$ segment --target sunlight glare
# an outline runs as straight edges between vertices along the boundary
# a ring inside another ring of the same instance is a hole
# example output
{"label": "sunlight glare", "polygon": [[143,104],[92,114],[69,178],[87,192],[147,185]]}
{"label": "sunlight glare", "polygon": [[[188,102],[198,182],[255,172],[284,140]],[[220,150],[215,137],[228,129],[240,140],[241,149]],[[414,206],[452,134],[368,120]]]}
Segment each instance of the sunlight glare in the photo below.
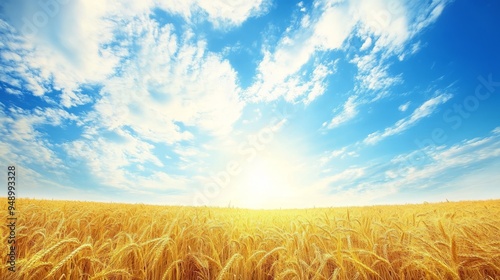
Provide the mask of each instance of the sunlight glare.
{"label": "sunlight glare", "polygon": [[240,184],[239,196],[240,206],[248,208],[276,208],[279,203],[291,195],[290,172],[289,168],[287,168],[287,164],[276,159],[272,158],[264,158],[257,158],[248,164],[244,170],[242,180]]}

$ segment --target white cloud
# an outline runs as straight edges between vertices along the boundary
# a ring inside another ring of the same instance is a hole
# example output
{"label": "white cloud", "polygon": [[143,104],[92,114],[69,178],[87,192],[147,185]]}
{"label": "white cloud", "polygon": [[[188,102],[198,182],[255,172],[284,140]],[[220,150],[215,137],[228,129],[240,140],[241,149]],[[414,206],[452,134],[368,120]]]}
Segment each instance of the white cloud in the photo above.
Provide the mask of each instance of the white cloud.
{"label": "white cloud", "polygon": [[346,146],[339,149],[331,151],[325,156],[320,159],[321,163],[325,164],[333,159],[337,159],[336,158],[340,159],[344,159],[348,157],[356,157],[360,155],[356,152],[357,151],[352,150],[352,146]]}
{"label": "white cloud", "polygon": [[[394,55],[403,58],[406,53],[406,48],[416,34],[424,27],[434,22],[437,17],[437,13],[430,13],[439,3],[444,7],[447,1],[436,1],[430,5],[425,4],[411,5],[402,1],[389,2],[380,0],[326,1],[314,1],[313,9],[302,16],[301,24],[297,26],[293,23],[287,29],[274,49],[266,45],[263,49],[263,58],[257,69],[256,82],[245,92],[250,101],[272,101],[282,97],[288,101],[295,101],[306,95],[310,88],[304,86],[311,77],[303,74],[318,53],[328,51],[342,49],[348,38],[354,35],[365,38],[361,50],[372,49],[368,54],[354,57],[351,62],[356,64],[358,70],[356,90],[376,94],[374,101],[388,95],[384,92],[390,87],[403,81],[403,77],[399,74],[393,75],[389,72],[390,65],[387,61]],[[350,119],[354,114],[351,109],[332,123],[332,129],[336,124]],[[325,92],[326,86],[316,82],[318,90],[314,95],[315,98]],[[408,54],[414,53],[418,48],[419,44],[413,44]],[[312,101],[308,98],[306,104]]]}
{"label": "white cloud", "polygon": [[426,117],[430,115],[436,110],[438,106],[445,103],[453,97],[453,95],[448,93],[444,93],[446,94],[441,94],[435,97],[430,99],[425,102],[418,108],[413,112],[408,121],[411,124],[417,121],[422,118]]}
{"label": "white cloud", "polygon": [[409,38],[408,23],[408,12],[405,6],[401,2],[395,1],[391,3],[390,2],[379,0],[373,1],[353,1],[352,9],[354,10],[354,13],[359,13],[361,23],[365,29],[362,32],[370,33],[378,37],[374,45],[374,51],[382,50],[385,48],[394,49],[398,48]]}
{"label": "white cloud", "polygon": [[343,111],[332,119],[329,123],[324,123],[323,126],[329,128],[327,129],[332,129],[337,127],[346,122],[354,118],[358,113],[358,112],[357,108],[359,104],[358,104],[355,96],[350,96],[343,106]]}
{"label": "white cloud", "polygon": [[384,60],[379,58],[378,55],[372,52],[366,55],[360,56],[356,55],[351,61],[351,63],[355,63],[358,69],[357,81],[359,81],[359,85],[357,87],[358,90],[367,90],[371,93],[376,93],[377,91],[386,89],[393,85],[403,82],[400,75],[395,76],[391,76],[388,72],[389,66]]}
{"label": "white cloud", "polygon": [[[290,31],[280,41],[273,51],[268,50],[268,46],[263,50],[264,56],[258,67],[257,81],[246,92],[252,101],[271,101],[283,96],[287,101],[295,100],[301,96],[307,96],[305,102],[309,103],[324,92],[325,88],[323,79],[328,75],[327,71],[322,71],[325,75],[319,80],[314,73],[304,78],[300,73],[304,66],[309,62],[316,51],[326,51],[340,48],[356,22],[346,13],[347,9],[345,5],[340,6],[327,4],[321,6],[320,16],[312,23],[308,14],[303,17],[309,19],[301,24],[302,29]],[[313,63],[316,70],[319,64]],[[299,94],[290,94],[290,92],[295,93],[299,92]]]}
{"label": "white cloud", "polygon": [[[72,115],[63,115],[64,110],[57,109],[64,121],[73,120],[86,127],[81,139],[63,144],[64,150],[71,158],[81,160],[87,164],[95,177],[106,185],[137,192],[139,181],[146,189],[181,190],[191,182],[184,177],[170,174],[171,166],[164,172],[155,172],[148,177],[140,175],[145,171],[145,164],[151,164],[159,168],[165,164],[154,155],[154,143],[171,145],[183,141],[194,141],[195,136],[191,130],[213,137],[225,137],[231,133],[233,124],[239,117],[244,104],[239,100],[241,90],[238,86],[236,73],[227,60],[216,54],[207,51],[205,41],[196,37],[187,26],[182,39],[177,36],[173,26],[168,24],[162,27],[148,16],[155,3],[148,1],[110,4],[106,2],[79,1],[58,7],[59,11],[43,26],[35,26],[37,30],[29,34],[16,34],[12,28],[23,29],[22,22],[10,21],[11,26],[2,21],[2,28],[7,30],[6,51],[1,50],[2,59],[12,63],[0,73],[0,78],[12,87],[26,90],[57,106],[53,96],[47,97],[47,92],[61,89],[60,105],[68,107],[94,102],[93,110],[87,113],[84,120],[74,120]],[[15,127],[10,133],[12,138],[26,142],[14,150],[2,143],[2,156],[28,163],[63,165],[62,161],[54,151],[55,147],[40,135],[36,128],[37,123],[61,123],[50,110],[43,110],[44,118],[37,112],[28,119],[12,120],[10,126]],[[252,2],[196,1],[206,12],[209,20],[225,26],[241,24],[248,16],[257,16],[265,6],[264,1]],[[37,12],[37,2],[24,3],[27,8],[14,10],[19,19]],[[102,90],[91,98],[82,93],[82,87],[88,84],[102,85]],[[199,155],[177,150],[179,156],[189,159]],[[101,137],[101,133],[113,133],[120,141]],[[196,8],[189,5],[187,13]]]}
{"label": "white cloud", "polygon": [[[349,206],[373,204],[377,199],[397,192],[397,189],[388,184],[381,187],[367,174],[372,167],[366,167],[350,167],[336,174],[327,176],[319,180],[309,188],[302,193],[300,197],[308,197],[310,201],[314,201],[315,207]],[[300,198],[297,196],[295,204],[301,204]],[[306,204],[301,207],[311,207]],[[367,180],[370,183],[363,183]]]}
{"label": "white cloud", "polygon": [[301,12],[306,12],[307,9],[304,7],[304,4],[302,0],[301,3],[300,1],[297,5],[300,9]]}
{"label": "white cloud", "polygon": [[[117,70],[120,74],[106,81],[94,106],[95,110],[88,115],[86,121],[91,128],[84,132],[84,138],[65,144],[65,150],[71,157],[83,159],[95,175],[102,183],[111,187],[123,188],[129,192],[149,192],[155,190],[184,192],[193,181],[184,176],[171,174],[173,169],[181,170],[187,167],[193,172],[200,164],[201,149],[188,148],[188,143],[203,143],[203,138],[207,136],[223,139],[231,134],[234,122],[240,117],[244,103],[239,99],[241,90],[237,84],[236,74],[229,63],[218,55],[207,51],[205,41],[197,38],[190,32],[186,32],[183,37],[178,37],[172,25],[159,26],[153,19],[138,18],[124,26],[130,39],[125,43],[137,46],[137,52],[130,51],[127,59]],[[166,145],[180,158],[168,167],[155,154],[154,150],[157,145]],[[144,164],[151,164],[157,167],[163,167],[165,171],[156,171],[149,175],[143,175]],[[104,133],[113,133],[119,138],[119,142],[100,136]]]}
{"label": "white cloud", "polygon": [[[14,164],[18,175],[16,178],[16,185],[22,186],[22,190],[18,193],[22,195],[23,198],[52,199],[56,198],[63,199],[74,199],[75,197],[81,200],[89,198],[85,195],[85,190],[81,190],[69,187],[59,182],[56,182],[47,178],[47,174],[44,172],[36,171],[29,166],[32,164],[27,164],[26,162],[16,161],[11,160],[6,163]],[[7,181],[7,172],[3,173],[0,173],[0,180]],[[58,194],[56,197],[53,195]]]}
{"label": "white cloud", "polygon": [[421,180],[427,180],[438,177],[448,172],[455,173],[457,168],[465,168],[492,159],[498,159],[500,156],[500,145],[498,139],[498,135],[493,135],[488,137],[465,140],[460,143],[447,147],[443,146],[435,147],[429,147],[406,154],[395,157],[392,162],[395,166],[393,172],[395,176],[399,181],[408,185],[418,185]]}
{"label": "white cloud", "polygon": [[16,89],[10,88],[6,88],[5,91],[10,94],[15,95],[21,95],[22,93],[21,91]]}
{"label": "white cloud", "polygon": [[361,26],[359,33],[366,36],[371,34],[377,37],[374,43],[374,52],[382,51],[390,53],[397,53],[402,51],[404,47],[412,38],[426,27],[435,22],[445,7],[451,1],[447,0],[437,0],[430,3],[401,1],[365,0],[353,0],[350,7],[351,13],[360,19]]}
{"label": "white cloud", "polygon": [[[3,5],[10,25],[21,33],[9,35],[13,42],[18,41],[18,44],[9,44],[8,50],[2,53],[2,57],[13,62],[10,71],[3,70],[0,79],[18,88],[24,82],[13,82],[17,80],[26,81],[25,89],[40,97],[53,90],[62,90],[59,103],[66,108],[88,103],[93,100],[81,92],[80,87],[84,84],[97,84],[103,82],[112,75],[119,62],[127,55],[128,50],[122,46],[113,44],[118,29],[122,29],[135,17],[145,17],[156,6],[189,18],[194,11],[200,10],[207,14],[209,20],[216,26],[230,26],[239,25],[251,16],[257,16],[266,11],[268,4],[266,0],[256,1],[205,1],[201,0],[185,1],[129,1],[114,3],[103,1],[31,1],[26,0],[8,1]],[[9,28],[5,21],[2,28]],[[22,54],[22,60],[18,59]]]}
{"label": "white cloud", "polygon": [[[67,107],[88,103],[93,100],[79,91],[79,86],[84,83],[99,83],[111,75],[119,60],[127,55],[127,50],[110,44],[116,36],[113,32],[136,16],[144,15],[156,7],[178,14],[189,20],[205,13],[210,21],[217,27],[238,26],[250,17],[258,16],[266,12],[270,5],[269,1],[229,1],[225,0],[213,1],[196,0],[186,1],[129,1],[112,4],[101,1],[79,1],[57,5],[45,24],[33,24],[34,15],[43,10],[39,3],[23,0],[24,5],[10,5],[16,1],[7,1],[6,9],[11,15],[13,26],[20,30],[31,30],[25,26],[30,25],[35,32],[31,32],[30,43],[17,50],[25,52],[24,62],[14,72],[28,81],[27,88],[39,96],[50,90],[47,86],[46,81],[53,79],[55,89],[62,89],[61,104]],[[301,96],[296,94],[303,89],[308,97],[305,102],[309,103],[325,91],[324,79],[316,79],[313,73],[304,78],[298,73],[317,51],[326,51],[340,48],[357,27],[357,23],[361,23],[360,33],[366,35],[365,49],[372,40],[370,34],[377,36],[371,44],[375,44],[375,52],[383,48],[391,49],[401,45],[417,32],[435,20],[446,3],[445,1],[436,1],[429,7],[422,5],[409,8],[399,2],[389,3],[380,0],[374,1],[354,0],[347,3],[336,1],[328,3],[321,1],[314,2],[314,9],[304,15],[303,19],[310,18],[312,14],[317,19],[297,30],[285,35],[274,51],[265,51],[264,58],[259,66],[257,82],[248,90],[248,94],[259,100],[273,100],[292,91],[295,95],[287,95],[287,100],[295,100]],[[387,66],[381,64],[374,67],[363,68],[360,78],[372,90],[397,82],[399,78],[390,78],[387,73]],[[34,76],[28,69],[34,69],[40,73]],[[21,22],[21,18],[27,18],[32,24]]]}
{"label": "white cloud", "polygon": [[325,80],[327,76],[333,73],[328,67],[322,64],[318,64],[315,68],[313,72],[311,80],[306,84],[309,86],[307,90],[308,94],[304,101],[305,104],[307,105],[313,101],[325,92],[326,88]]}
{"label": "white cloud", "polygon": [[[104,2],[74,1],[64,4],[54,1],[50,2],[22,1],[22,5],[17,1],[8,1],[5,7],[9,14],[9,23],[21,33],[13,33],[9,34],[13,42],[21,42],[9,46],[10,51],[15,52],[23,56],[22,60],[14,64],[11,72],[16,78],[27,81],[26,88],[38,96],[42,96],[53,89],[62,90],[61,102],[63,106],[69,107],[86,103],[91,100],[79,91],[80,85],[86,83],[98,83],[110,75],[118,60],[109,49],[102,48],[103,45],[109,43],[113,37],[113,29],[117,25],[107,18],[109,8]],[[52,4],[45,8],[44,3]]]}
{"label": "white cloud", "polygon": [[[331,186],[335,189],[341,189],[341,183],[352,182],[361,178],[365,175],[365,171],[364,168],[355,167],[353,168],[349,168],[339,173],[332,175],[329,176],[324,179],[327,184]],[[336,185],[334,184],[338,184],[337,186],[333,186],[331,185]]]}
{"label": "white cloud", "polygon": [[421,106],[414,110],[414,112],[408,117],[402,119],[398,121],[392,126],[387,128],[383,131],[378,131],[370,134],[365,138],[363,142],[369,145],[373,145],[381,141],[385,138],[394,135],[398,134],[406,130],[415,124],[422,119],[434,113],[438,106],[448,101],[453,96],[450,94],[441,94],[424,102]]}
{"label": "white cloud", "polygon": [[409,101],[399,106],[398,109],[399,111],[404,112],[408,109],[411,102]]}
{"label": "white cloud", "polygon": [[371,37],[367,37],[362,45],[360,49],[360,51],[364,51],[368,49],[372,44],[372,40]]}
{"label": "white cloud", "polygon": [[12,162],[21,163],[24,165],[32,164],[41,166],[49,172],[55,173],[62,168],[62,161],[53,150],[55,146],[37,129],[41,126],[59,126],[65,123],[78,122],[77,117],[61,109],[44,109],[36,108],[31,111],[15,107],[11,107],[9,111],[5,111],[5,107],[0,102],[0,131],[3,136],[0,151],[0,157],[3,162]]}
{"label": "white cloud", "polygon": [[330,5],[325,5],[321,15],[315,24],[311,40],[316,49],[325,50],[330,50],[339,49],[352,31],[354,26],[356,23],[356,19],[351,16],[348,12],[348,8],[345,4]]}
{"label": "white cloud", "polygon": [[332,151],[330,154],[325,160],[326,161],[330,160],[331,158],[335,158],[344,156],[346,153],[347,147],[343,147],[343,148],[336,150]]}
{"label": "white cloud", "polygon": [[432,1],[432,3],[419,15],[418,16],[416,21],[414,25],[413,26],[413,33],[415,33],[420,32],[420,31],[436,21],[443,11],[446,5],[447,4],[453,0],[438,0],[436,1]]}
{"label": "white cloud", "polygon": [[153,145],[141,140],[122,129],[118,129],[114,131],[115,137],[111,138],[95,135],[93,139],[85,140],[78,140],[63,144],[63,148],[70,157],[76,159],[83,159],[95,178],[104,185],[114,188],[124,189],[133,192],[149,191],[153,189],[160,190],[184,190],[189,181],[185,178],[178,176],[174,176],[164,172],[156,171],[149,175],[141,175],[143,172],[134,172],[129,169],[135,166],[140,169],[145,164],[150,164],[156,168],[165,166],[155,154]]}
{"label": "white cloud", "polygon": [[[152,5],[159,7],[171,13],[179,14],[189,21],[199,21],[199,18],[205,18],[213,24],[215,28],[228,28],[240,25],[250,17],[256,17],[260,16],[268,11],[271,1],[265,0],[248,1],[244,0],[236,0],[232,1],[228,0],[172,0],[168,1],[154,0]],[[134,3],[138,1],[130,1]]]}
{"label": "white cloud", "polygon": [[243,0],[221,0],[217,1],[209,0],[199,0],[195,2],[207,13],[210,21],[214,23],[216,27],[223,26],[228,24],[234,26],[240,25],[250,17],[259,16],[267,11],[270,1],[264,0],[249,1]]}
{"label": "white cloud", "polygon": [[[448,1],[434,1],[430,4],[416,2],[412,3],[402,1],[364,0],[355,0],[350,2],[350,10],[354,17],[359,19],[360,26],[357,30],[357,35],[366,39],[360,50],[366,50],[369,46],[373,46],[372,50],[367,54],[362,56],[355,56],[351,62],[355,63],[359,70],[357,79],[360,83],[357,89],[364,92],[377,94],[377,91],[383,91],[394,85],[403,82],[403,77],[399,74],[393,75],[389,74],[390,61],[388,62],[391,57],[396,56],[401,60],[408,55],[416,53],[420,47],[419,43],[412,44],[411,40],[424,28],[433,23],[440,14],[430,12],[437,6],[444,8]],[[380,98],[375,98],[374,101]]]}
{"label": "white cloud", "polygon": [[[388,163],[385,159],[367,162],[364,166],[349,167],[333,175],[325,175],[302,195],[314,198],[316,205],[330,206],[333,202],[340,205],[379,204],[385,201],[394,201],[395,196],[400,203],[420,203],[431,198],[435,202],[437,194],[443,200],[447,198],[459,200],[491,198],[491,194],[499,192],[496,183],[500,177],[497,171],[500,161],[500,147],[499,134],[492,133],[492,135],[480,138],[469,139],[450,146],[429,147],[393,157]],[[415,189],[426,189],[426,193],[420,194],[414,198],[402,194],[406,190],[412,190],[412,194]],[[346,153],[347,147],[333,152],[338,156]],[[480,166],[476,169],[471,169],[471,166]],[[383,200],[391,196],[393,200]],[[331,195],[324,195],[329,191]]]}
{"label": "white cloud", "polygon": [[183,131],[178,124],[196,127],[214,136],[226,136],[231,132],[233,123],[240,117],[243,104],[240,100],[240,89],[237,84],[236,72],[232,68],[228,61],[206,50],[206,42],[192,37],[189,33],[182,38],[178,38],[170,24],[160,28],[155,21],[144,19],[137,23],[131,24],[130,28],[135,44],[139,45],[140,52],[132,54],[132,60],[121,66],[123,74],[108,80],[101,92],[103,97],[97,101],[95,106],[100,124],[109,129],[128,126],[144,139],[156,142],[165,142],[171,144],[179,141],[192,139],[194,135],[185,129]]}

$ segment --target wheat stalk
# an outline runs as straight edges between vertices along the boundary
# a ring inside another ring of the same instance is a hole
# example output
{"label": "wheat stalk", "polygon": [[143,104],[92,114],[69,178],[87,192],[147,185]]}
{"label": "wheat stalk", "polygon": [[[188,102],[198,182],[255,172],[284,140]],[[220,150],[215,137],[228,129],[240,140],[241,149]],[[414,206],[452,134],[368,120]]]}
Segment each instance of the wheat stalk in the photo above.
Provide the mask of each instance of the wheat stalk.
{"label": "wheat stalk", "polygon": [[276,252],[281,251],[286,251],[286,248],[284,247],[276,247],[270,251],[261,258],[257,264],[257,267],[261,267],[263,262],[270,256]]}
{"label": "wheat stalk", "polygon": [[168,268],[165,272],[162,278],[162,280],[171,279],[169,278],[168,278],[174,266],[176,266],[180,263],[182,263],[182,260],[178,259],[180,260],[177,260],[171,263]]}
{"label": "wheat stalk", "polygon": [[54,273],[58,271],[64,264],[72,258],[80,251],[86,248],[92,248],[92,245],[90,244],[83,244],[73,251],[55,266],[49,273],[45,278],[51,279]]}
{"label": "wheat stalk", "polygon": [[92,280],[100,279],[104,278],[109,279],[113,279],[113,278],[109,276],[122,275],[123,275],[129,278],[133,276],[126,270],[124,269],[112,269],[114,270],[106,271],[102,271],[98,273],[91,277]]}
{"label": "wheat stalk", "polygon": [[30,267],[39,261],[41,258],[67,243],[79,243],[78,239],[76,238],[72,238],[70,239],[62,240],[57,243],[51,247],[43,251],[40,251],[31,258],[25,266],[24,270],[29,271]]}
{"label": "wheat stalk", "polygon": [[221,280],[225,278],[224,277],[229,271],[233,263],[234,261],[235,263],[238,259],[242,258],[242,255],[238,254],[240,253],[235,253],[229,260],[219,274],[219,275],[217,278],[217,280]]}

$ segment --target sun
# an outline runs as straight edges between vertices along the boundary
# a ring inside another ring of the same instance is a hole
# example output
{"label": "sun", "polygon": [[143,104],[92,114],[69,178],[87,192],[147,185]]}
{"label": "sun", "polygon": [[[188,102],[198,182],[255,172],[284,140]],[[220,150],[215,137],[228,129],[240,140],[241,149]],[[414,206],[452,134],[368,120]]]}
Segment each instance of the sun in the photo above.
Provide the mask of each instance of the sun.
{"label": "sun", "polygon": [[291,195],[292,185],[290,179],[291,175],[286,163],[275,158],[258,157],[253,160],[243,167],[243,171],[238,186],[238,203],[241,207],[258,209],[263,208],[275,208],[279,207],[282,201]]}

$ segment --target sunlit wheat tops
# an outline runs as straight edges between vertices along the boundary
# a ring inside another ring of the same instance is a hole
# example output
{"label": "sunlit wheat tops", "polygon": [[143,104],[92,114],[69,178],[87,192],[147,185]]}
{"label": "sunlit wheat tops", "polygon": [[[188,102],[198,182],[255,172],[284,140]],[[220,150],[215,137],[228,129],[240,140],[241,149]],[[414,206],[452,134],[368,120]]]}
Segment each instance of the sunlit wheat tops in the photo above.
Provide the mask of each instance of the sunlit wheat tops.
{"label": "sunlit wheat tops", "polygon": [[[17,239],[18,253],[17,273],[10,273],[4,261],[0,270],[1,279],[398,279],[500,279],[500,201],[469,202],[352,208],[333,208],[298,210],[249,210],[230,208],[202,208],[107,204],[20,199]],[[6,245],[5,227],[1,227],[1,242]]]}

